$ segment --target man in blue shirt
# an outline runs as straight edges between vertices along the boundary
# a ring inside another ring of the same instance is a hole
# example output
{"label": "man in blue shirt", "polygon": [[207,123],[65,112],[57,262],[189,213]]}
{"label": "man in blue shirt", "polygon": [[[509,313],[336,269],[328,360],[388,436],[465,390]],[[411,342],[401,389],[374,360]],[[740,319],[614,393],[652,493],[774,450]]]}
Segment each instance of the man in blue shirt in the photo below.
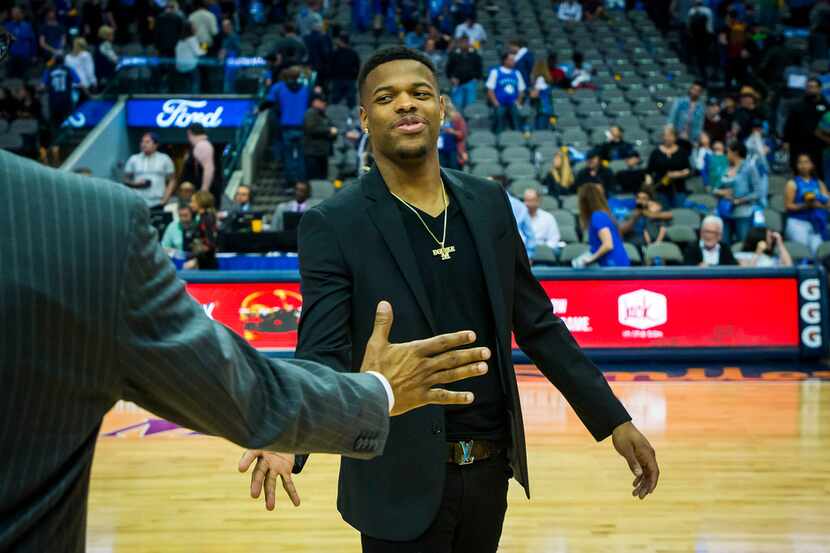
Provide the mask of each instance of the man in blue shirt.
{"label": "man in blue shirt", "polygon": [[46,12],[44,24],[39,26],[39,44],[48,59],[56,55],[64,53],[66,45],[66,31],[57,19],[56,10],[50,7]]}
{"label": "man in blue shirt", "polygon": [[15,40],[10,46],[9,55],[9,60],[7,64],[7,76],[11,78],[25,78],[27,68],[36,63],[37,49],[36,37],[30,23],[23,18],[23,11],[17,6],[11,8],[11,21],[8,21],[5,25],[6,30],[14,36]]}
{"label": "man in blue shirt", "polygon": [[516,220],[520,236],[525,246],[528,258],[532,261],[536,243],[535,235],[528,210],[523,201],[510,194],[509,189],[509,180],[505,177],[490,177],[500,182],[505,189],[505,193],[508,197],[514,217]]}
{"label": "man in blue shirt", "polygon": [[491,69],[486,84],[489,100],[494,110],[493,127],[493,133],[499,133],[504,127],[504,120],[507,119],[512,129],[519,130],[521,126],[521,120],[518,107],[522,105],[526,84],[520,72],[515,69],[515,56],[511,53],[507,52],[502,55],[502,67]]}
{"label": "man in blue shirt", "polygon": [[304,131],[303,126],[304,115],[309,105],[310,92],[308,85],[300,83],[300,71],[296,68],[289,68],[286,72],[285,80],[272,85],[266,98],[266,104],[273,104],[278,123],[277,127],[278,137],[277,143],[281,148],[284,175],[288,186],[293,186],[295,182],[305,180],[305,172],[303,150]]}

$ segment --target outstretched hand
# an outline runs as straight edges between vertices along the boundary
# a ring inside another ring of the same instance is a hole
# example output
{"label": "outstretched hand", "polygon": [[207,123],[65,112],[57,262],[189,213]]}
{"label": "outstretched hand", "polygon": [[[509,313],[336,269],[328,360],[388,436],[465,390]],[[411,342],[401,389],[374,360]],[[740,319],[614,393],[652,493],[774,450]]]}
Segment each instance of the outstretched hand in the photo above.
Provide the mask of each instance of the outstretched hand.
{"label": "outstretched hand", "polygon": [[626,422],[615,428],[612,435],[613,444],[618,453],[625,458],[635,478],[632,484],[634,488],[631,495],[643,499],[655,490],[659,477],[659,468],[657,463],[654,449],[642,433],[630,422]]}
{"label": "outstretched hand", "polygon": [[251,476],[251,482],[250,493],[252,498],[259,498],[264,486],[266,508],[270,511],[275,509],[276,503],[276,483],[278,475],[282,482],[283,488],[296,508],[300,505],[300,498],[292,480],[292,471],[294,464],[294,454],[278,453],[259,450],[246,450],[239,462],[239,471],[243,473],[247,471],[255,459],[257,461]]}

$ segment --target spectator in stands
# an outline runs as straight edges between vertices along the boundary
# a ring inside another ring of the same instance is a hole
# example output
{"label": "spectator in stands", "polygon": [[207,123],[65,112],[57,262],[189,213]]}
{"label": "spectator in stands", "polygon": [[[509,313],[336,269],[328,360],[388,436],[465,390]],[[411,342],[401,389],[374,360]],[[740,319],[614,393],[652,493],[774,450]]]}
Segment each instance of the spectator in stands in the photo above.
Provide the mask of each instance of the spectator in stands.
{"label": "spectator in stands", "polygon": [[742,251],[735,254],[735,258],[742,267],[791,267],[793,263],[792,258],[780,234],[772,231],[765,227],[753,227],[749,231],[743,243]]}
{"label": "spectator in stands", "polygon": [[219,269],[216,257],[216,246],[218,234],[218,230],[214,196],[205,190],[200,190],[193,195],[190,207],[197,217],[196,226],[191,244],[191,250],[194,258],[185,263],[184,269],[212,270]]}
{"label": "spectator in stands", "polygon": [[419,21],[412,30],[407,33],[404,38],[404,45],[410,48],[419,50],[423,49],[426,41],[426,37],[423,25]]}
{"label": "spectator in stands", "polygon": [[234,58],[239,56],[241,48],[240,42],[240,38],[234,27],[233,21],[227,17],[222,20],[220,48],[218,55],[219,60],[223,61]]}
{"label": "spectator in stands", "polygon": [[216,16],[207,9],[205,0],[195,0],[193,3],[194,10],[188,17],[188,21],[191,25],[194,33],[199,43],[205,51],[211,53],[215,52],[214,45],[214,39],[219,33],[219,28]]}
{"label": "spectator in stands", "polygon": [[233,222],[239,215],[253,211],[252,198],[252,191],[250,187],[244,184],[237,187],[230,209],[224,212],[218,212],[217,216],[220,220],[224,220],[223,224],[233,224]]}
{"label": "spectator in stands", "polygon": [[561,237],[557,222],[553,215],[540,207],[540,196],[538,191],[533,188],[529,188],[524,191],[523,199],[530,219],[534,234],[535,242],[538,245],[544,245],[555,251],[559,250],[559,245]]}
{"label": "spectator in stands", "polygon": [[819,0],[810,12],[810,48],[811,54],[814,59],[827,59],[830,51],[830,0]]}
{"label": "spectator in stands", "polygon": [[740,18],[736,9],[730,9],[727,14],[725,24],[719,35],[719,42],[725,50],[725,83],[727,88],[731,88],[736,85],[740,85],[746,80],[747,72],[746,48],[749,41],[748,23]]}
{"label": "spectator in stands", "polygon": [[349,36],[342,32],[337,38],[332,56],[330,75],[331,79],[331,104],[337,104],[344,100],[349,108],[353,109],[356,105],[356,84],[361,62],[358,54],[350,46]]}
{"label": "spectator in stands", "polygon": [[529,96],[535,105],[536,114],[534,128],[537,130],[547,130],[551,128],[551,119],[554,114],[552,91],[555,84],[551,75],[552,73],[548,65],[548,59],[544,57],[540,57],[535,63],[528,82],[530,86]]}
{"label": "spectator in stands", "polygon": [[821,82],[814,78],[810,78],[807,83],[805,94],[802,100],[791,108],[784,130],[784,147],[789,150],[791,166],[796,173],[797,169],[797,159],[803,153],[809,155],[820,177],[823,177],[822,156],[825,143],[815,134],[822,117],[827,113],[830,106],[823,98],[821,92]]}
{"label": "spectator in stands", "polygon": [[101,0],[85,0],[81,7],[81,18],[82,34],[91,45],[97,45],[99,40],[99,31],[102,26],[107,25],[111,27],[113,23],[111,15],[104,7]]}
{"label": "spectator in stands", "polygon": [[721,116],[721,107],[717,99],[713,98],[708,101],[706,109],[705,117],[703,125],[703,130],[708,136],[712,143],[719,141],[725,143],[727,138],[727,134],[730,130],[723,118]]}
{"label": "spectator in stands", "polygon": [[721,218],[714,215],[709,215],[703,219],[700,231],[700,240],[696,243],[689,244],[684,253],[684,265],[704,267],[715,266],[733,266],[738,264],[729,245],[722,241],[724,224]]}
{"label": "spectator in stands", "polygon": [[714,16],[711,9],[705,5],[704,0],[696,0],[688,13],[687,24],[687,31],[689,39],[690,57],[699,74],[700,79],[704,84],[708,83],[709,75],[709,67],[711,63],[712,53],[711,47],[713,39],[714,27]]}
{"label": "spectator in stands", "polygon": [[505,193],[508,197],[514,217],[516,221],[519,233],[526,249],[528,259],[532,260],[535,249],[536,241],[534,232],[528,210],[524,203],[509,192],[509,180],[503,176],[491,177],[491,179],[500,183],[504,189]]}
{"label": "spectator in stands", "polygon": [[611,195],[617,193],[617,184],[613,172],[602,162],[599,148],[589,151],[586,157],[586,165],[577,174],[575,180],[576,187],[579,188],[588,183],[596,183],[601,185],[606,195]]}
{"label": "spectator in stands", "polygon": [[823,175],[826,180],[830,174],[830,109],[820,119],[815,132],[817,138],[821,141],[823,146],[822,155],[822,163]]}
{"label": "spectator in stands", "polygon": [[740,89],[739,105],[734,118],[731,131],[732,136],[741,141],[747,140],[752,132],[754,122],[758,121],[762,121],[766,119],[764,112],[759,106],[759,102],[761,98],[759,93],[749,86],[745,86]]}
{"label": "spectator in stands", "polygon": [[171,158],[165,153],[158,151],[159,141],[157,134],[148,132],[143,135],[140,144],[141,153],[133,154],[125,164],[123,182],[141,196],[149,208],[157,208],[165,205],[171,197],[176,187],[175,176],[175,168]]}
{"label": "spectator in stands", "polygon": [[54,134],[70,114],[74,111],[75,103],[72,90],[80,86],[80,78],[74,70],[66,66],[62,54],[54,57],[52,67],[47,69],[43,75],[42,84],[48,92],[49,117],[52,130]]}
{"label": "spectator in stands", "polygon": [[465,21],[456,27],[454,35],[455,39],[460,39],[462,36],[466,36],[471,46],[477,50],[480,50],[487,39],[487,35],[482,25],[477,22],[475,14],[470,14]]}
{"label": "spectator in stands", "polygon": [[95,49],[93,60],[96,77],[101,87],[104,88],[106,84],[115,74],[119,58],[113,47],[114,30],[110,27],[105,25],[99,28],[98,33],[99,43]]}
{"label": "spectator in stands", "polygon": [[543,181],[543,185],[547,187],[549,195],[559,198],[559,197],[575,193],[574,178],[568,153],[568,148],[565,146],[555,153],[549,170]]}
{"label": "spectator in stands", "polygon": [[281,60],[282,67],[289,67],[295,65],[303,64],[307,58],[307,52],[305,44],[297,34],[296,28],[293,24],[287,23],[283,27],[283,31],[284,37],[277,43],[276,52],[279,56]]}
{"label": "spectator in stands", "polygon": [[519,109],[523,101],[525,88],[525,83],[521,75],[515,68],[515,57],[510,52],[505,52],[502,56],[502,63],[501,67],[491,69],[486,84],[488,91],[488,98],[493,109],[493,132],[498,134],[503,130],[505,119],[513,130],[519,130],[521,126],[521,119]]}
{"label": "spectator in stands", "polygon": [[109,0],[107,3],[107,9],[111,12],[113,20],[115,33],[115,40],[117,44],[122,45],[127,44],[132,37],[131,30],[131,23],[136,20],[135,13],[135,0]]}
{"label": "spectator in stands", "polygon": [[467,126],[463,117],[455,108],[451,100],[444,95],[445,116],[442,122],[441,133],[438,142],[439,155],[441,167],[452,169],[460,170],[467,160],[466,142],[467,130]]}
{"label": "spectator in stands", "polygon": [[629,266],[630,262],[617,226],[611,215],[603,188],[598,184],[587,184],[579,188],[578,198],[580,223],[584,232],[588,234],[589,252],[575,261],[574,266],[583,266],[597,263],[601,266]]}
{"label": "spectator in stands", "polygon": [[787,213],[787,221],[785,234],[788,239],[806,245],[814,255],[822,241],[830,239],[827,228],[829,218],[828,209],[830,205],[830,195],[824,183],[816,177],[814,166],[810,157],[805,154],[800,154],[797,160],[797,172],[792,179],[786,183],[785,194],[785,205]]}
{"label": "spectator in stands", "polygon": [[704,102],[702,97],[705,90],[703,83],[699,81],[695,81],[689,88],[689,93],[687,97],[679,98],[673,103],[668,120],[668,124],[676,131],[677,137],[692,143],[696,143],[703,128],[705,116],[705,111]]}
{"label": "spectator in stands", "polygon": [[677,142],[677,133],[673,127],[667,126],[664,130],[662,143],[652,151],[648,163],[647,170],[656,186],[658,200],[665,208],[674,208],[683,207],[687,195],[686,180],[691,175],[691,169],[688,152],[681,148]]}
{"label": "spectator in stands", "polygon": [[528,49],[526,41],[520,38],[517,38],[510,41],[508,45],[508,51],[514,55],[515,63],[515,67],[521,74],[526,85],[532,85],[531,74],[534,68],[535,58],[533,52]]}
{"label": "spectator in stands", "polygon": [[625,159],[627,166],[616,173],[615,178],[619,192],[626,194],[637,194],[645,184],[651,184],[651,177],[643,166],[640,154],[636,149],[632,149],[629,154]]}
{"label": "spectator in stands", "polygon": [[720,187],[713,190],[713,194],[719,198],[718,207],[718,215],[724,219],[728,229],[727,238],[731,241],[740,241],[745,239],[749,230],[752,226],[754,213],[761,200],[761,182],[756,168],[753,164],[746,161],[747,155],[747,148],[742,142],[734,141],[729,144],[727,151],[729,166],[721,181]]}
{"label": "spectator in stands", "polygon": [[37,41],[31,24],[24,19],[23,9],[14,5],[11,9],[11,20],[4,23],[7,32],[11,33],[15,38],[10,47],[8,60],[6,64],[7,76],[11,78],[24,78],[29,67],[33,66],[37,61]]}
{"label": "spectator in stands", "polygon": [[214,199],[214,206],[221,201],[224,190],[224,185],[221,166],[217,161],[221,161],[221,155],[217,156],[217,152],[208,137],[204,126],[200,123],[192,123],[187,130],[187,138],[191,147],[182,169],[182,179],[192,182],[202,191],[207,191],[211,193]]}
{"label": "spectator in stands", "polygon": [[479,83],[483,74],[482,59],[477,50],[469,44],[469,37],[465,34],[457,39],[456,46],[449,55],[446,68],[446,74],[452,84],[452,99],[457,109],[463,111],[469,105],[476,101]]}
{"label": "spectator in stands", "polygon": [[196,190],[194,184],[189,181],[182,181],[179,185],[177,191],[177,199],[180,204],[189,205],[193,195],[194,195]]}
{"label": "spectator in stands", "polygon": [[640,248],[645,247],[653,243],[660,243],[665,239],[667,222],[673,218],[673,214],[669,211],[664,211],[661,205],[656,199],[652,186],[646,185],[641,188],[636,197],[636,203],[628,218],[619,225],[619,231],[624,240],[631,243]]}
{"label": "spectator in stands", "polygon": [[570,75],[570,87],[575,88],[595,88],[591,82],[592,80],[592,70],[589,64],[584,63],[584,55],[580,52],[576,51],[573,56],[573,69]]}
{"label": "spectator in stands", "polygon": [[[175,61],[178,85],[175,87],[176,91],[181,92],[198,93],[200,89],[200,85],[199,58],[206,54],[195,34],[192,24],[188,21],[183,24],[181,34],[175,48]],[[213,17],[208,11],[207,14]]]}
{"label": "spectator in stands", "polygon": [[563,0],[558,4],[557,16],[560,21],[569,22],[578,22],[582,21],[583,14],[582,5],[578,0]]}
{"label": "spectator in stands", "polygon": [[558,56],[556,52],[550,52],[547,57],[547,63],[550,73],[551,82],[557,87],[566,88],[569,86],[570,82],[565,71],[558,65]]}
{"label": "spectator in stands", "polygon": [[311,33],[316,24],[322,25],[323,21],[322,17],[319,12],[320,6],[318,2],[312,0],[307,2],[302,3],[297,13],[295,20],[295,24],[300,36],[304,37]]}
{"label": "spectator in stands", "polygon": [[311,196],[311,188],[310,184],[304,181],[299,181],[294,184],[294,200],[282,203],[277,206],[273,216],[271,226],[273,230],[284,231],[284,219],[283,215],[286,213],[304,213],[311,208],[309,200]]}
{"label": "spectator in stands", "polygon": [[39,26],[39,45],[45,54],[47,59],[52,58],[58,55],[63,55],[66,47],[66,31],[57,19],[56,10],[50,7],[45,11],[45,20],[43,24]]}
{"label": "spectator in stands", "polygon": [[598,152],[603,161],[615,161],[627,159],[631,157],[634,151],[634,146],[624,140],[624,129],[619,125],[612,125],[606,133],[607,141],[598,148]]}
{"label": "spectator in stands", "polygon": [[326,114],[326,99],[321,95],[315,94],[311,97],[310,106],[304,115],[303,126],[304,137],[303,142],[303,148],[305,163],[305,178],[312,180],[328,178],[328,158],[332,150],[332,145],[338,135],[338,130]]}
{"label": "spectator in stands", "polygon": [[726,148],[723,142],[719,141],[715,141],[712,145],[712,153],[706,158],[705,167],[704,183],[708,190],[715,189],[721,187],[722,180],[728,169],[729,163],[726,153]]}
{"label": "spectator in stands", "polygon": [[135,20],[140,44],[145,48],[154,43],[154,31],[155,17],[158,13],[160,7],[153,0],[135,0],[134,5]]}
{"label": "spectator in stands", "polygon": [[[450,45],[453,39],[450,34],[446,34],[440,31],[439,28],[434,25],[430,25],[428,28],[427,38],[433,40],[435,44],[435,49],[445,54],[450,49]],[[456,25],[453,25],[453,30]]]}
{"label": "spectator in stands", "polygon": [[193,213],[189,205],[185,204],[179,204],[177,212],[178,218],[168,224],[163,234],[161,245],[170,256],[183,258],[187,256],[190,250],[195,228],[193,220]]}
{"label": "spectator in stands", "polygon": [[98,84],[95,72],[95,66],[92,55],[88,52],[86,39],[79,37],[74,40],[72,51],[65,56],[65,64],[76,72],[80,80],[80,86],[84,91],[88,93],[95,90]]}
{"label": "spectator in stands", "polygon": [[445,67],[446,57],[445,52],[438,50],[436,47],[434,39],[428,37],[425,42],[424,48],[424,52],[436,68],[437,72],[441,73],[445,71]]}
{"label": "spectator in stands", "polygon": [[708,160],[712,154],[712,145],[710,136],[705,131],[700,134],[699,139],[693,150],[690,162],[693,170],[700,173],[703,177],[704,184],[708,186],[706,174],[705,176],[707,158]]}
{"label": "spectator in stands", "polygon": [[168,0],[163,12],[155,21],[155,32],[156,36],[155,43],[159,56],[165,58],[174,58],[176,55],[176,46],[183,29],[185,22],[181,16],[178,9],[178,3],[174,0]]}
{"label": "spectator in stands", "polygon": [[307,53],[307,63],[317,74],[316,84],[326,88],[329,77],[329,71],[333,49],[333,45],[330,36],[323,32],[323,22],[313,23],[310,33],[304,36],[303,39]]}
{"label": "spectator in stands", "polygon": [[290,185],[300,180],[304,180],[304,162],[302,158],[304,135],[303,126],[305,113],[308,106],[311,91],[308,86],[300,82],[300,72],[298,68],[292,67],[285,71],[285,80],[272,85],[266,98],[266,105],[270,103],[277,114],[276,118],[279,123],[277,131],[279,136],[284,175]]}
{"label": "spectator in stands", "polygon": [[732,96],[725,96],[721,102],[720,111],[720,116],[728,130],[731,129],[737,110],[737,104],[736,99]]}

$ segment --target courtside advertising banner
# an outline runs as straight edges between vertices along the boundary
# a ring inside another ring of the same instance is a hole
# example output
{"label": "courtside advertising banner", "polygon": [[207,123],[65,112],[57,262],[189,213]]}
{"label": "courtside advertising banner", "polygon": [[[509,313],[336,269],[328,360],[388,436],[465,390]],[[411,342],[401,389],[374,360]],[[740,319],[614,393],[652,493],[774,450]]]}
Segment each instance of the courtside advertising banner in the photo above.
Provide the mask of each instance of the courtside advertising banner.
{"label": "courtside advertising banner", "polygon": [[[562,319],[580,345],[591,350],[686,350],[749,349],[786,351],[811,356],[826,352],[826,287],[819,272],[811,270],[783,276],[708,278],[674,275],[669,278],[623,278],[618,273],[611,278],[541,278],[540,282],[550,299],[552,312]],[[291,353],[296,346],[298,321],[303,307],[299,284],[296,280],[270,282],[261,278],[255,282],[223,282],[220,272],[208,282],[189,282],[187,290],[203,307],[207,315],[226,325],[263,351]]]}

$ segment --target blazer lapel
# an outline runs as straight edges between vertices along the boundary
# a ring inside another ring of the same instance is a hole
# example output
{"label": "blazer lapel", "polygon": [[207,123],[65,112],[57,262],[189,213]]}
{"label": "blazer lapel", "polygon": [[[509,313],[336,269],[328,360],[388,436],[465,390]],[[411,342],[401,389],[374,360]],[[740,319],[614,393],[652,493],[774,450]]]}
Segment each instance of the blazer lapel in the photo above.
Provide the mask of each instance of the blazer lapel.
{"label": "blazer lapel", "polygon": [[429,324],[432,333],[436,335],[436,326],[421,275],[398,208],[395,204],[396,201],[388,190],[378,169],[374,167],[371,172],[363,177],[362,184],[365,195],[373,201],[368,209],[369,215],[385,242],[416,299]]}
{"label": "blazer lapel", "polygon": [[[484,208],[477,202],[475,197],[467,188],[461,179],[442,170],[442,176],[444,183],[450,187],[456,199],[467,222],[478,252],[493,312],[496,328],[502,328],[507,324],[501,285],[498,278],[498,268],[491,237],[490,222]],[[506,343],[501,346],[506,347]]]}

